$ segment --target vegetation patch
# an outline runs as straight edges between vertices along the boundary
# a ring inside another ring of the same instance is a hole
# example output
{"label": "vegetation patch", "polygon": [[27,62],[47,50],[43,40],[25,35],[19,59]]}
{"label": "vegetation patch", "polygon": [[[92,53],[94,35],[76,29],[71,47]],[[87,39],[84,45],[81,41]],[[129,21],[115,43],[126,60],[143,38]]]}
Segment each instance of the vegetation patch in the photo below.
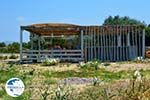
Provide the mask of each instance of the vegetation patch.
{"label": "vegetation patch", "polygon": [[45,66],[49,66],[56,65],[61,61],[58,59],[50,58],[46,58],[43,62],[44,67]]}

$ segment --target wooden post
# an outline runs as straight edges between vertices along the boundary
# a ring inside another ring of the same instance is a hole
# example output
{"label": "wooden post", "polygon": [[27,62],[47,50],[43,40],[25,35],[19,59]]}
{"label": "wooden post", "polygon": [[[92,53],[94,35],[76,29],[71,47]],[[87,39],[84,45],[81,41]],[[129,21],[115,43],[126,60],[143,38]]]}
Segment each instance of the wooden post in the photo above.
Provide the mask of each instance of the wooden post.
{"label": "wooden post", "polygon": [[98,26],[97,28],[97,32],[98,38],[97,36],[98,41],[97,39],[98,43],[97,46],[98,48],[97,47],[98,53],[98,58],[100,61],[100,55],[101,57],[100,52],[100,31]]}
{"label": "wooden post", "polygon": [[83,30],[81,30],[81,57],[83,60],[84,56],[84,41],[83,34]]}
{"label": "wooden post", "polygon": [[[103,43],[104,41],[103,46],[103,50],[104,48],[103,53],[104,53],[103,56],[104,62],[106,59],[106,49],[105,45],[106,47],[105,43],[106,45],[105,40],[105,29],[103,29],[103,41],[104,39]],[[103,28],[105,28],[104,26]]]}
{"label": "wooden post", "polygon": [[105,43],[106,51],[106,59],[108,62],[108,58],[109,54],[107,53],[109,53],[108,46],[108,41],[109,43],[108,39],[109,41],[108,36],[109,32],[108,34],[108,29],[106,29],[105,38],[106,45]]}
{"label": "wooden post", "polygon": [[143,29],[142,40],[142,55],[144,59],[145,57],[145,29]]}
{"label": "wooden post", "polygon": [[40,43],[40,36],[38,36],[38,60],[40,60],[40,52],[41,48]]}
{"label": "wooden post", "polygon": [[22,53],[23,47],[22,48],[23,36],[23,31],[21,27],[20,32],[20,63],[22,63],[22,59],[23,57]]}
{"label": "wooden post", "polygon": [[118,43],[118,33],[119,35],[118,28],[118,24],[116,27],[116,42],[117,40],[116,45],[116,59],[118,62],[119,57],[119,53],[118,50],[119,52]]}
{"label": "wooden post", "polygon": [[138,57],[138,41],[137,36],[138,38],[137,32],[137,28],[136,26],[134,30],[135,34],[135,42],[136,46],[135,44],[136,48],[136,57]]}
{"label": "wooden post", "polygon": [[[51,46],[53,43],[53,33],[51,33],[51,38],[52,36],[51,42]],[[53,58],[53,49],[51,49],[51,58]]]}
{"label": "wooden post", "polygon": [[90,52],[91,46],[90,47],[91,41],[91,36],[90,31],[90,27],[87,27],[88,33],[88,38],[89,36],[88,41],[88,61],[91,60],[91,56]]}
{"label": "wooden post", "polygon": [[119,31],[118,36],[118,60],[121,60],[122,55],[121,54],[121,30],[120,32],[121,28],[119,26],[118,28],[118,33]]}
{"label": "wooden post", "polygon": [[139,40],[139,56],[141,57],[142,56],[141,49],[142,48],[141,45],[141,29],[138,27]]}
{"label": "wooden post", "polygon": [[97,49],[96,40],[97,42],[96,38],[97,40],[96,36],[97,38],[96,34],[96,30],[94,26],[94,32],[93,30],[94,34],[94,59],[97,59],[97,54],[96,47]]}
{"label": "wooden post", "polygon": [[126,31],[127,35],[126,33],[126,42],[127,40],[126,47],[126,60],[129,60],[129,53],[130,41],[130,34],[128,30],[128,26],[127,25]]}
{"label": "wooden post", "polygon": [[90,37],[91,35],[90,46],[91,52],[90,56],[91,56],[90,60],[94,59],[93,58],[93,38],[92,27],[90,27]]}
{"label": "wooden post", "polygon": [[84,46],[85,44],[84,49],[84,58],[86,62],[87,60],[87,39],[88,37],[86,27],[85,27],[84,31],[85,33],[84,34],[86,38],[85,41],[85,43]]}
{"label": "wooden post", "polygon": [[116,35],[115,31],[116,33],[116,27],[113,27],[113,37],[112,35],[113,41],[113,46],[112,44],[113,48],[113,61],[116,61],[116,50],[115,47],[116,49],[116,44],[114,43],[116,43],[115,39]]}
{"label": "wooden post", "polygon": [[133,26],[129,26],[131,27],[132,35],[132,45],[131,52],[131,56],[132,58],[130,59],[134,59],[135,57],[135,42],[134,33]]}
{"label": "wooden post", "polygon": [[101,60],[105,59],[104,58],[104,57],[103,54],[104,56],[103,48],[104,50],[103,46],[104,48],[103,43],[104,43],[103,39],[104,41],[103,34],[103,27],[100,27],[101,33],[101,37],[100,35],[101,43],[100,41],[101,46],[100,44],[101,48]]}
{"label": "wooden post", "polygon": [[124,40],[125,36],[125,26],[123,26],[121,30],[122,30],[122,59],[124,62],[125,58],[125,40],[124,42],[125,38]]}
{"label": "wooden post", "polygon": [[31,50],[33,50],[33,33],[30,32],[30,38],[31,46]]}
{"label": "wooden post", "polygon": [[110,62],[112,57],[111,48],[111,40],[110,36],[112,31],[111,32],[109,28],[108,30],[108,59]]}

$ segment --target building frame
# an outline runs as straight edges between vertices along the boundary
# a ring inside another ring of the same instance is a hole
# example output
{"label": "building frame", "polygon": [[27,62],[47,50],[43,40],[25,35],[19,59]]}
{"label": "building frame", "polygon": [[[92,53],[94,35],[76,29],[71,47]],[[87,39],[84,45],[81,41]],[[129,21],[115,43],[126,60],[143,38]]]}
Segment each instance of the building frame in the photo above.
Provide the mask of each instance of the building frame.
{"label": "building frame", "polygon": [[[129,25],[114,25],[94,26],[83,26],[71,24],[55,23],[49,23],[47,24],[36,24],[25,26],[21,26],[20,29],[20,62],[29,61],[33,62],[35,61],[40,62],[44,59],[48,57],[49,58],[58,58],[63,61],[90,61],[94,59],[98,59],[102,61],[125,61],[132,60],[138,57],[145,57],[145,31],[143,26]],[[41,48],[42,46],[40,42],[41,42],[41,37],[60,37],[64,35],[67,36],[75,35],[79,35],[80,39],[80,49],[59,50],[52,50],[54,49],[48,50],[42,50]],[[23,50],[23,44],[22,46],[23,40],[23,32],[26,31],[30,32],[30,38],[31,46],[30,50]],[[37,43],[33,45],[33,38],[37,38]],[[36,45],[37,49],[32,48]]]}

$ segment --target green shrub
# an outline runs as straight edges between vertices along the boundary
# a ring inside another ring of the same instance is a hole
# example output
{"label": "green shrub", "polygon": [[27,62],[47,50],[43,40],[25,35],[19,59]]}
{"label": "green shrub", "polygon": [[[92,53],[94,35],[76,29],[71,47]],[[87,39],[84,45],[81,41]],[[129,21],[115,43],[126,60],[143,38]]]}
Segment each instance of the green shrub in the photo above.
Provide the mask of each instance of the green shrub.
{"label": "green shrub", "polygon": [[19,57],[12,54],[9,58],[10,59],[17,59]]}
{"label": "green shrub", "polygon": [[92,60],[94,61],[90,61],[86,63],[82,62],[79,63],[79,67],[84,68],[95,68],[93,69],[98,70],[99,64],[100,63],[99,60]]}
{"label": "green shrub", "polygon": [[0,56],[0,60],[3,60],[3,56]]}
{"label": "green shrub", "polygon": [[68,86],[62,85],[64,86],[58,86],[58,87],[54,92],[54,94],[52,98],[54,100],[69,100],[70,95],[71,97],[72,89]]}
{"label": "green shrub", "polygon": [[47,58],[43,61],[43,65],[45,66],[49,66],[56,65],[61,61],[59,59],[49,58],[51,59]]}
{"label": "green shrub", "polygon": [[4,60],[8,59],[8,57],[6,56],[4,56]]}
{"label": "green shrub", "polygon": [[5,60],[9,58],[6,56],[0,56],[0,60]]}

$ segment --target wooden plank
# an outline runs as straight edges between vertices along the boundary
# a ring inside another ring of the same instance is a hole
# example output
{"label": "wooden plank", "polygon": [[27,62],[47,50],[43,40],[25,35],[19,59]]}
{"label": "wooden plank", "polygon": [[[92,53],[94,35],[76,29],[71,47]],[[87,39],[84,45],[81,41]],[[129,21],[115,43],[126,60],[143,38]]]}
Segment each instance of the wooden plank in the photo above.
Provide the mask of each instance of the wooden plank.
{"label": "wooden plank", "polygon": [[100,48],[99,50],[100,46],[100,42],[99,44],[100,39],[99,28],[100,27],[96,27],[96,33],[97,37],[96,35],[97,39],[97,48],[96,49],[97,53],[96,56],[97,54],[97,59],[101,60],[100,59]]}
{"label": "wooden plank", "polygon": [[98,58],[95,56],[97,56],[96,53],[97,55],[96,50],[96,32],[95,27],[93,27],[93,31],[94,35],[93,40],[94,43],[93,44],[94,48],[93,46],[94,51],[93,54],[94,59]]}
{"label": "wooden plank", "polygon": [[137,39],[138,41],[137,36],[138,36],[137,33],[137,28],[136,26],[134,30],[135,32],[135,40],[136,52],[136,57],[138,57],[138,42]]}
{"label": "wooden plank", "polygon": [[117,37],[116,39],[117,34],[116,36],[117,31],[117,27],[115,25],[114,30],[114,61],[118,60],[117,59],[117,39],[116,41]]}
{"label": "wooden plank", "polygon": [[91,60],[91,47],[90,49],[91,45],[91,36],[90,31],[90,27],[88,27],[88,34],[89,38],[88,43],[88,61]]}
{"label": "wooden plank", "polygon": [[117,50],[117,46],[116,41],[117,43],[116,38],[116,34],[117,30],[115,25],[113,32],[114,34],[114,61],[118,60],[117,59],[116,50]]}
{"label": "wooden plank", "polygon": [[110,61],[113,61],[113,39],[112,34],[113,36],[113,30],[111,26],[111,32],[109,33],[110,35],[109,34],[110,46],[109,47],[110,51],[109,55]]}
{"label": "wooden plank", "polygon": [[105,30],[103,30],[103,37],[104,41],[102,42],[104,42],[103,46],[104,50],[103,49],[104,53],[104,62],[106,59],[106,44],[105,46],[106,42],[105,35]]}
{"label": "wooden plank", "polygon": [[131,59],[135,59],[136,54],[135,56],[136,53],[136,50],[134,49],[136,45],[135,43],[135,39],[134,35],[135,37],[134,27],[132,25],[132,32],[133,44],[133,50],[132,48],[133,58]]}
{"label": "wooden plank", "polygon": [[116,48],[117,46],[116,50],[117,54],[116,52],[117,58],[117,62],[119,59],[119,46],[118,48],[119,44],[118,43],[119,39],[118,41],[119,35],[118,24],[116,30],[117,28],[117,37],[116,35],[117,39],[116,38],[117,42],[117,44]]}
{"label": "wooden plank", "polygon": [[111,35],[110,30],[109,28],[108,35],[108,61],[110,61],[112,56],[111,51],[111,44],[110,41],[111,43],[110,33]]}
{"label": "wooden plank", "polygon": [[87,44],[87,57],[89,62],[90,54],[89,48],[90,42],[89,38],[90,40],[89,29],[88,27],[86,28],[87,30],[88,39]]}
{"label": "wooden plank", "polygon": [[108,58],[109,55],[108,52],[109,52],[108,47],[108,41],[109,43],[108,38],[108,31],[106,31],[105,35],[105,39],[106,45],[105,43],[106,51],[106,61],[110,60]]}
{"label": "wooden plank", "polygon": [[112,46],[112,50],[113,56],[112,60],[115,61],[115,34],[114,33],[115,27],[113,25],[112,34],[112,41],[113,39]]}
{"label": "wooden plank", "polygon": [[130,49],[130,35],[129,26],[127,26],[127,46],[126,50],[127,48],[126,52],[127,56],[126,54],[127,60],[131,60],[129,59],[130,57],[129,51]]}
{"label": "wooden plank", "polygon": [[[60,60],[70,60],[68,61],[72,60],[79,61],[84,59],[81,58],[73,57],[70,57],[66,58],[60,58]],[[38,58],[40,59],[34,58],[24,58],[21,60],[44,60],[46,58]]]}
{"label": "wooden plank", "polygon": [[[53,56],[82,56],[81,52],[80,54],[79,54],[71,53],[73,54],[68,53],[70,54],[61,53],[63,54],[58,54],[54,53]],[[40,56],[38,57],[43,56],[51,56],[51,54],[39,54],[41,55],[33,54],[23,54],[23,56],[32,56],[30,57],[35,56],[37,57]]]}
{"label": "wooden plank", "polygon": [[119,48],[120,41],[119,43],[119,28],[117,24],[117,61],[121,60],[120,59]]}
{"label": "wooden plank", "polygon": [[83,34],[83,30],[81,30],[81,57],[84,58],[84,41]]}
{"label": "wooden plank", "polygon": [[138,28],[139,40],[139,56],[141,57],[142,56],[141,49],[142,48],[141,45],[141,31],[139,26]]}
{"label": "wooden plank", "polygon": [[145,58],[145,29],[143,29],[142,40],[142,57]]}
{"label": "wooden plank", "polygon": [[125,29],[125,25],[124,27],[123,25],[121,31],[122,29],[122,59],[124,62],[125,58],[125,42],[124,39],[125,41],[124,37],[125,39],[125,34],[126,34],[124,30]]}
{"label": "wooden plank", "polygon": [[121,43],[120,48],[120,60],[122,61],[123,60],[122,57],[122,51],[123,53],[122,46],[123,46],[122,43],[123,45],[122,38],[123,40],[122,35],[122,30],[121,32],[122,28],[120,25],[119,31],[120,30],[119,34],[120,32],[120,45]]}
{"label": "wooden plank", "polygon": [[86,38],[84,45],[85,45],[84,52],[84,56],[86,62],[87,60],[87,44],[88,40],[87,37],[88,39],[87,34],[87,29],[86,28],[87,28],[86,26],[84,31],[86,33],[84,34]]}
{"label": "wooden plank", "polygon": [[[83,52],[80,50],[73,50],[75,49],[71,50],[40,50],[41,53],[48,52],[46,53],[51,53],[53,51],[54,53],[57,52],[57,53],[62,52]],[[38,50],[24,50],[21,52],[26,53],[33,53],[31,52],[35,53],[38,53]]]}
{"label": "wooden plank", "polygon": [[38,36],[38,55],[40,58],[40,52],[41,48],[40,43],[40,36]]}
{"label": "wooden plank", "polygon": [[103,35],[103,27],[100,27],[101,33],[100,41],[102,42],[100,42],[101,46],[100,44],[101,48],[101,59],[103,62],[104,56],[103,57],[104,54],[103,49],[104,51],[103,45],[104,41],[102,40],[104,40]]}
{"label": "wooden plank", "polygon": [[93,28],[91,26],[90,30],[91,38],[91,46],[90,44],[91,52],[91,59],[90,60],[94,59],[93,58]]}

